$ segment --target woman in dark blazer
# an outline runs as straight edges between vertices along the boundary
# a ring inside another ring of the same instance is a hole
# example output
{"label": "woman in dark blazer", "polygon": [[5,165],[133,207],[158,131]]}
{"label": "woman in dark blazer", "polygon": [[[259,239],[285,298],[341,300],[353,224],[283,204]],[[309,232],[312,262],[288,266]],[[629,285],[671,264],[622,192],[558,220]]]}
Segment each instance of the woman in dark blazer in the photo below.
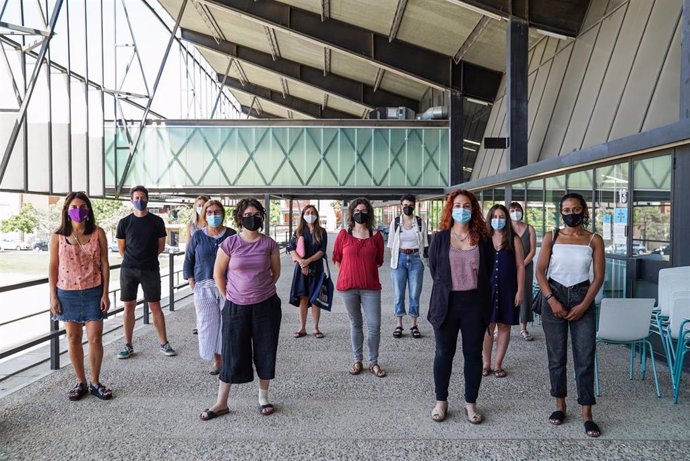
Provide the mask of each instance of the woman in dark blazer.
{"label": "woman in dark blazer", "polygon": [[482,343],[490,318],[490,296],[489,279],[492,259],[490,241],[487,235],[486,227],[478,201],[472,193],[464,190],[457,190],[448,195],[439,226],[441,230],[434,236],[429,251],[429,266],[433,282],[428,318],[434,329],[436,345],[434,373],[436,404],[432,412],[432,419],[439,422],[445,419],[448,407],[448,390],[459,332],[462,332],[462,345],[464,360],[465,394],[465,410],[469,423],[480,424],[484,417],[477,412],[476,403],[482,375]]}

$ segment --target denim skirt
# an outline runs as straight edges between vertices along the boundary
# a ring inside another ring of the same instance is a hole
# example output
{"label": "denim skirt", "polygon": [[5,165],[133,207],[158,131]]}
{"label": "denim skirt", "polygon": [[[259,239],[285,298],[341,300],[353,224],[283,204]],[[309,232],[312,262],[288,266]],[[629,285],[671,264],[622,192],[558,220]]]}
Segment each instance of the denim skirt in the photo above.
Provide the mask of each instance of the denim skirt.
{"label": "denim skirt", "polygon": [[69,290],[57,289],[57,295],[62,311],[62,315],[53,316],[53,320],[68,322],[85,322],[102,320],[105,316],[100,309],[100,302],[102,295],[102,286],[98,286],[93,288],[82,290]]}

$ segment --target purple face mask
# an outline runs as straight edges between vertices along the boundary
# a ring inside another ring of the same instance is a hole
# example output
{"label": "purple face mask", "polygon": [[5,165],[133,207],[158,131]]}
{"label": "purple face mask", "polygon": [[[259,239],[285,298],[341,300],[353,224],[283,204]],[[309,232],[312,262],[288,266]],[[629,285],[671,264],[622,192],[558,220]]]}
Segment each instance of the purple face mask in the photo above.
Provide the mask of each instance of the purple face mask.
{"label": "purple face mask", "polygon": [[84,208],[72,208],[68,210],[68,216],[74,221],[79,223],[87,219],[89,215],[89,210]]}

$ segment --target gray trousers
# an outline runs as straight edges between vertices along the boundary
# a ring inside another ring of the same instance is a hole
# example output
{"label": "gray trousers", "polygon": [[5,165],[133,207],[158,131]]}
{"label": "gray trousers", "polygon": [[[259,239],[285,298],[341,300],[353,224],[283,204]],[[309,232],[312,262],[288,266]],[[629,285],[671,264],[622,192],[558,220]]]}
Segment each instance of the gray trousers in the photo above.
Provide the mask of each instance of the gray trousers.
{"label": "gray trousers", "polygon": [[356,362],[363,360],[363,317],[362,312],[363,310],[367,325],[367,337],[368,359],[371,364],[377,363],[378,359],[380,339],[381,313],[381,290],[375,290],[351,289],[339,292],[342,298],[349,316],[351,327],[351,338],[353,355]]}

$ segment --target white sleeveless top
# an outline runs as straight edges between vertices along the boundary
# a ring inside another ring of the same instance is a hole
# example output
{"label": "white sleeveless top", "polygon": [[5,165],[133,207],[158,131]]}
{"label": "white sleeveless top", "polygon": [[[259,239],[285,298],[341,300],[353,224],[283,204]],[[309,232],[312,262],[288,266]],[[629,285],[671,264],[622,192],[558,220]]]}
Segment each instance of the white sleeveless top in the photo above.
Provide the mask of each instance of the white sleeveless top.
{"label": "white sleeveless top", "polygon": [[589,244],[585,245],[575,244],[561,244],[557,243],[553,245],[553,250],[549,268],[549,277],[564,286],[569,287],[590,279],[590,269],[592,264],[593,249]]}
{"label": "white sleeveless top", "polygon": [[419,243],[417,233],[418,232],[416,222],[414,227],[410,229],[406,229],[402,226],[400,234],[400,249],[414,249],[419,248]]}

